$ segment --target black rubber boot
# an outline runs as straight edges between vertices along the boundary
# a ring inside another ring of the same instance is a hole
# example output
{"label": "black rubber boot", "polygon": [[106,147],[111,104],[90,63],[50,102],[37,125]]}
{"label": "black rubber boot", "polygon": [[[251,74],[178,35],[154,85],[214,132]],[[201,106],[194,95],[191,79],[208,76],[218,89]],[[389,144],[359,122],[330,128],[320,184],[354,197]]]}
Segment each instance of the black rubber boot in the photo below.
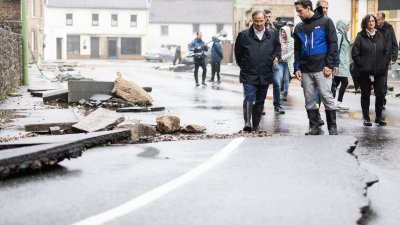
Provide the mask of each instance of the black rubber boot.
{"label": "black rubber boot", "polygon": [[337,129],[336,118],[336,110],[325,110],[327,123],[329,134],[330,135],[338,135]]}
{"label": "black rubber boot", "polygon": [[252,111],[253,104],[252,102],[244,101],[243,104],[243,110],[245,125],[243,129],[243,131],[250,132],[252,131],[252,123],[251,125]]}
{"label": "black rubber boot", "polygon": [[307,112],[309,120],[309,132],[305,133],[305,135],[323,135],[323,132],[319,126],[318,119],[318,110],[316,109],[312,109],[314,110],[307,110]]}
{"label": "black rubber boot", "polygon": [[252,113],[253,119],[252,117],[253,126],[252,130],[256,132],[260,132],[261,130],[260,126],[259,126],[263,111],[263,105],[254,104]]}

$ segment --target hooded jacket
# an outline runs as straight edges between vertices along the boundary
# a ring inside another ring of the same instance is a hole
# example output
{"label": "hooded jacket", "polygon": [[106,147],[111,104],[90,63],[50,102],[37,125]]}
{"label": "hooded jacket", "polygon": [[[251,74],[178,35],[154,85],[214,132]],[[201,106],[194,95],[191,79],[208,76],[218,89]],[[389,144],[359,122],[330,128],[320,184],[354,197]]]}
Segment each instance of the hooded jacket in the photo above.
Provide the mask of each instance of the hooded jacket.
{"label": "hooded jacket", "polygon": [[210,62],[213,63],[220,63],[223,58],[223,53],[222,48],[220,42],[222,42],[218,39],[216,39],[213,44],[211,50],[211,58]]}
{"label": "hooded jacket", "polygon": [[[286,54],[282,54],[282,58],[281,61],[286,62],[288,65],[290,75],[294,73],[294,40],[291,36],[291,31],[289,27],[288,26],[284,26],[280,29],[284,31],[285,31],[287,37],[286,46]],[[284,40],[281,37],[281,35],[279,35],[281,44],[282,44]]]}
{"label": "hooded jacket", "polygon": [[337,38],[335,26],[330,18],[323,15],[322,7],[318,7],[314,12],[314,15],[297,24],[294,31],[295,48],[295,71],[300,70],[307,73],[314,72],[318,72],[322,71],[324,67],[328,67],[332,69],[338,66],[337,57]]}
{"label": "hooded jacket", "polygon": [[358,33],[356,38],[353,44],[352,53],[352,58],[356,65],[359,69],[361,76],[367,76],[371,75],[376,76],[385,76],[387,72],[388,63],[388,56],[387,58],[388,51],[386,43],[383,35],[377,29],[374,36],[370,37],[365,29],[364,29]]}
{"label": "hooded jacket", "polygon": [[337,31],[338,43],[339,65],[339,72],[334,76],[344,77],[348,77],[350,72],[349,72],[351,57],[351,42],[348,38],[347,25],[350,21],[339,20],[336,24]]}
{"label": "hooded jacket", "polygon": [[256,36],[253,26],[249,28],[241,31],[238,35],[235,42],[235,57],[240,69],[240,82],[243,83],[255,85],[266,85],[272,83],[273,67],[273,61],[276,56],[280,61],[281,57],[281,46],[279,39],[278,32],[272,29],[266,28],[263,36],[261,40]]}
{"label": "hooded jacket", "polygon": [[392,61],[394,62],[397,60],[398,56],[398,45],[395,33],[393,28],[392,25],[385,21],[382,27],[377,29],[384,35],[385,41],[387,43],[387,47],[389,51],[389,52],[387,56],[388,58],[388,62]]}

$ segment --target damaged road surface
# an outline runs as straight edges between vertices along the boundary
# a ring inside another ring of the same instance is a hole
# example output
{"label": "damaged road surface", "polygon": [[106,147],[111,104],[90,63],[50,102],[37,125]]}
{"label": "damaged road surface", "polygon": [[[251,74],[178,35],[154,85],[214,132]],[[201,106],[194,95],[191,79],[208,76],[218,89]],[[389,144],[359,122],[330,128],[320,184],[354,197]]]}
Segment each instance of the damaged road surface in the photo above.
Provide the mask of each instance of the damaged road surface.
{"label": "damaged road surface", "polygon": [[[134,145],[122,145],[97,148],[87,152],[88,156],[62,163],[58,170],[28,178],[20,178],[4,181],[0,187],[0,198],[9,203],[0,206],[6,224],[92,224],[94,218],[100,224],[130,224],[195,225],[248,224],[255,225],[260,224],[354,225],[361,222],[368,214],[370,202],[367,196],[367,187],[378,179],[359,166],[356,157],[348,153],[355,149],[356,138],[348,136],[321,136],[315,137],[296,136],[292,137],[278,137],[170,142]],[[18,193],[18,198],[13,197],[12,193]],[[40,203],[40,207],[34,207],[35,203]]]}

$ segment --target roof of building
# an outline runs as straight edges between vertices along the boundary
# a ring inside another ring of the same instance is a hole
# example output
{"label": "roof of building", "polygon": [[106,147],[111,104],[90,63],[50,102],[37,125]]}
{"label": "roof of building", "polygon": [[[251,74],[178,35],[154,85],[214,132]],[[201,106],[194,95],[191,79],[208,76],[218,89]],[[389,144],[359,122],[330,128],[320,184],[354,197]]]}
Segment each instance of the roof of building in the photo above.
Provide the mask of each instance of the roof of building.
{"label": "roof of building", "polygon": [[49,0],[47,1],[47,5],[48,7],[57,8],[80,8],[101,9],[148,9],[149,7],[150,0]]}
{"label": "roof of building", "polygon": [[201,23],[201,24],[208,23],[216,24],[219,23],[231,24],[233,19],[233,0],[152,0],[150,8],[150,23]]}

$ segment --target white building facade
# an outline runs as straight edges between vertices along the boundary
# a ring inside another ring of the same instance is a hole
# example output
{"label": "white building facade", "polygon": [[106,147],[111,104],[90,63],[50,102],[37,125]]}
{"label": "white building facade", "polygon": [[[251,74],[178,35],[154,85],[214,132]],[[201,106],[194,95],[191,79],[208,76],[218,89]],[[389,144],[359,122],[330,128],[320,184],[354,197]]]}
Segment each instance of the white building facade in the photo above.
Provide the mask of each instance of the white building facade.
{"label": "white building facade", "polygon": [[78,59],[140,59],[147,48],[147,42],[146,37],[148,32],[149,12],[150,0],[136,0],[132,1],[116,0],[110,1],[88,0],[76,1],[48,0],[46,3],[44,21],[44,60],[51,60]]}

